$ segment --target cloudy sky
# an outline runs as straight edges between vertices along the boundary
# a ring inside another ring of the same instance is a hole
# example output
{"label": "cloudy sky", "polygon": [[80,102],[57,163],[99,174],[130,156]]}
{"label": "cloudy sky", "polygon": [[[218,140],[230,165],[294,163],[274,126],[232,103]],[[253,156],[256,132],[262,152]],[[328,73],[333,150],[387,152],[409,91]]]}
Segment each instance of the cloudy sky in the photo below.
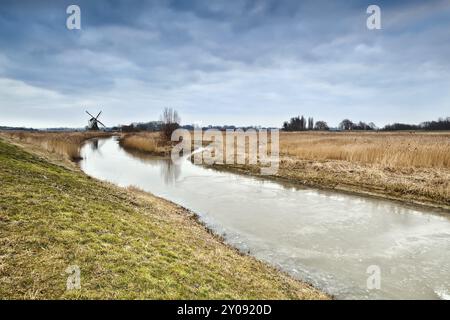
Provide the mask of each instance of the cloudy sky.
{"label": "cloudy sky", "polygon": [[[278,0],[220,1],[216,0],[104,1],[22,1],[0,0],[0,125],[43,127],[67,126],[82,127],[88,120],[84,110],[95,112],[103,110],[103,123],[111,125],[140,121],[157,120],[162,109],[167,106],[178,110],[184,123],[280,126],[284,120],[299,114],[326,121],[334,127],[344,118],[373,122],[380,126],[392,122],[418,122],[450,115],[450,1],[320,1]],[[66,25],[66,7],[75,3],[81,7],[81,30],[67,30]],[[367,30],[367,6],[375,3],[381,7],[382,30]]]}

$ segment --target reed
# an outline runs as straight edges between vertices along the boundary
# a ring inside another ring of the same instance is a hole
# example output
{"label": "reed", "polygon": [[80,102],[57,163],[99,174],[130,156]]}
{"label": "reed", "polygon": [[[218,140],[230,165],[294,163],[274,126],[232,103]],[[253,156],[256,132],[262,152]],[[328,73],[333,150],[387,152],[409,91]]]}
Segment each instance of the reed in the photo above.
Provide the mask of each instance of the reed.
{"label": "reed", "polygon": [[42,148],[47,151],[66,157],[73,161],[77,161],[81,159],[80,152],[81,147],[84,141],[94,138],[111,136],[111,133],[100,132],[39,132],[17,131],[1,131],[0,136],[12,139],[12,140],[37,146]]}
{"label": "reed", "polygon": [[[444,132],[430,133],[426,132],[280,132],[280,155],[295,159],[321,161],[326,160],[340,160],[362,165],[374,165],[391,168],[450,168],[450,132]],[[130,133],[122,137],[121,143],[123,147],[145,152],[161,154],[170,150],[170,144],[162,141],[157,133]],[[236,152],[246,153],[243,145]],[[248,149],[248,140],[244,147]],[[224,153],[228,152],[224,147]]]}
{"label": "reed", "polygon": [[311,132],[288,133],[282,132],[280,136],[280,154],[304,160],[341,160],[363,164],[376,165],[392,168],[403,168],[407,167],[424,168],[450,168],[450,133],[432,133],[404,132],[396,133],[374,132],[369,133],[357,132],[350,133],[346,132],[333,133]]}
{"label": "reed", "polygon": [[170,150],[170,145],[165,142],[161,140],[160,134],[157,132],[144,132],[140,133],[136,133],[124,134],[119,140],[119,144],[124,148],[148,153],[161,155],[165,155],[169,154]]}
{"label": "reed", "polygon": [[[312,186],[328,187],[334,189],[374,195],[416,203],[429,204],[443,208],[450,209],[450,132],[288,132],[281,132],[279,141],[280,147],[280,162],[276,177]],[[259,174],[258,166],[227,165],[228,169],[253,174]],[[246,152],[242,147],[238,152]]]}

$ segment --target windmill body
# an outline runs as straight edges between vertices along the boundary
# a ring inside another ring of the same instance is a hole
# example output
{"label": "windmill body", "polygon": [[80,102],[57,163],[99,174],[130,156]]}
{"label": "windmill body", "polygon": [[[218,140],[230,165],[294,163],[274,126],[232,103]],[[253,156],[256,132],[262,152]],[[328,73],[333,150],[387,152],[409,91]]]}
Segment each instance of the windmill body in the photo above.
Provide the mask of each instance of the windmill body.
{"label": "windmill body", "polygon": [[99,120],[98,119],[102,111],[100,111],[98,115],[95,117],[92,115],[87,111],[85,112],[91,117],[88,122],[87,130],[96,131],[100,130],[99,126],[97,125],[99,124],[106,128],[106,126]]}

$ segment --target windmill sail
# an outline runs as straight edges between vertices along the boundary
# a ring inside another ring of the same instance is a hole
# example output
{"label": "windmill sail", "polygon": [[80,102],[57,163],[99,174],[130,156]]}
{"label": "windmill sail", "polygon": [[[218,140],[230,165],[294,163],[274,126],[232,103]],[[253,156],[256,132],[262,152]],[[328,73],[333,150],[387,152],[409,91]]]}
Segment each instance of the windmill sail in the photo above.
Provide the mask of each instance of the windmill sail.
{"label": "windmill sail", "polygon": [[99,120],[98,119],[102,112],[101,110],[96,117],[95,117],[87,111],[86,112],[91,118],[89,119],[87,129],[90,130],[96,131],[100,130],[99,126],[97,125],[99,124],[106,128],[106,126]]}

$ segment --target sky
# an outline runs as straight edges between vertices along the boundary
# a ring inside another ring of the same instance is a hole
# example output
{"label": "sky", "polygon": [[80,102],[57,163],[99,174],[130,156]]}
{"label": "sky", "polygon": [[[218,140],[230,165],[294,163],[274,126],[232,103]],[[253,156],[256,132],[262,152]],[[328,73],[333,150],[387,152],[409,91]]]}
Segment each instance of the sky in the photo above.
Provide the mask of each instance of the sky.
{"label": "sky", "polygon": [[[101,121],[108,126],[158,120],[163,107],[178,109],[183,124],[216,125],[257,125],[278,127],[292,116],[301,115],[328,122],[329,126],[336,126],[343,119],[372,122],[379,126],[395,122],[414,123],[450,116],[450,1],[347,1],[251,0],[244,1],[194,0],[124,1],[78,1],[0,0],[0,125],[42,128],[51,127],[84,127],[89,117],[84,112],[98,113],[102,109]],[[81,10],[81,30],[69,30],[66,26],[67,6],[77,4]],[[367,6],[377,4],[381,10],[381,30],[369,30],[366,25]]]}

